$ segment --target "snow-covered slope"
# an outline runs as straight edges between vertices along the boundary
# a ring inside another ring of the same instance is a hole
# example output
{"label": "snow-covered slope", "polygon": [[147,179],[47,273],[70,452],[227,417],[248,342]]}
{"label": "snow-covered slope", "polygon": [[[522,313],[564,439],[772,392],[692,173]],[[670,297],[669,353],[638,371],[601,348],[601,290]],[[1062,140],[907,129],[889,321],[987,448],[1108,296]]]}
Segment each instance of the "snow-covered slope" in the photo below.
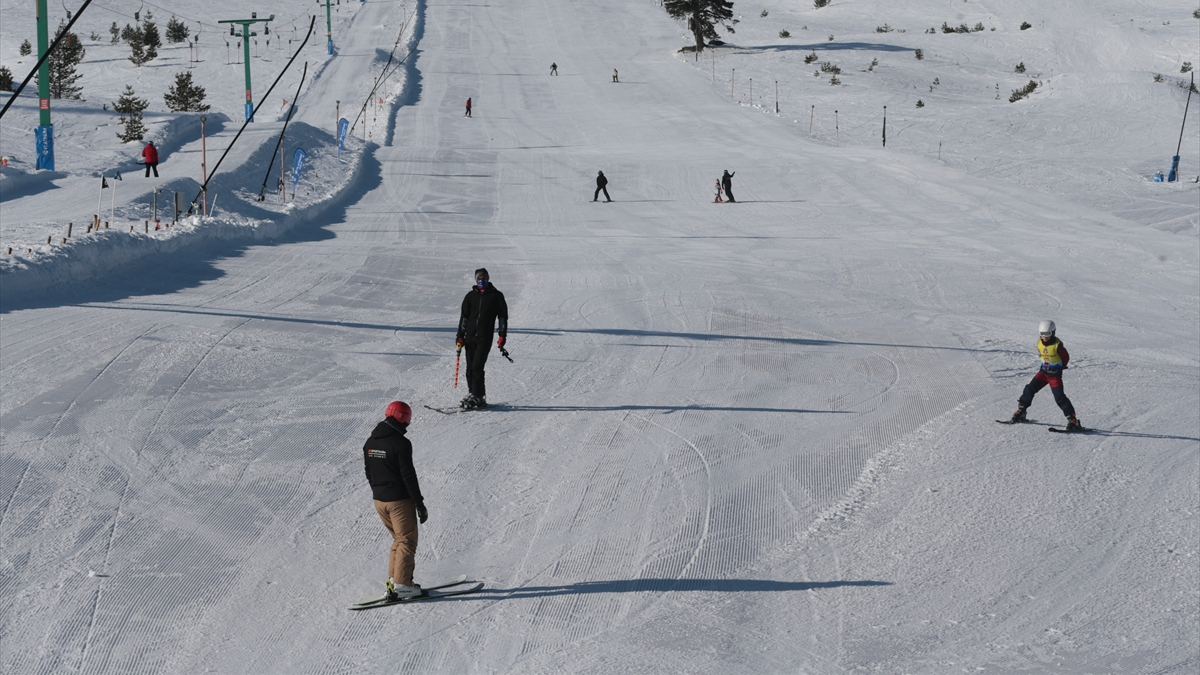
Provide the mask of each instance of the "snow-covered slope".
{"label": "snow-covered slope", "polygon": [[[1033,2],[997,7],[994,32],[927,36],[921,27],[976,20],[977,4],[847,2],[812,11],[776,1],[746,8],[722,62],[775,80],[798,71],[791,111],[838,109],[838,129],[740,105],[702,64],[674,51],[688,42],[655,1],[600,3],[496,0],[485,5],[421,1],[410,29],[418,47],[379,143],[364,144],[343,188],[303,212],[239,212],[249,227],[272,227],[270,240],[200,238],[77,282],[5,297],[0,320],[0,502],[0,666],[11,672],[993,672],[1191,672],[1199,662],[1200,296],[1197,184],[1147,184],[1145,171],[1170,159],[1139,136],[1178,125],[1186,92],[1152,80],[1128,105],[1164,118],[1089,121],[1096,83],[1127,64],[1087,57],[1093,35],[1039,27],[1070,22]],[[489,585],[472,597],[356,614],[346,605],[379,594],[389,545],[362,475],[360,445],[393,397],[415,405],[410,435],[430,514],[417,553],[417,582],[432,583],[465,573]],[[486,266],[511,305],[510,363],[493,353],[487,372],[492,411],[445,416],[421,408],[455,402],[453,337],[459,304],[477,266]],[[404,20],[405,5],[366,2],[345,25],[341,49],[309,87],[294,124],[326,129],[328,101],[359,99]],[[1046,434],[1062,417],[1045,390],[1030,409],[1036,425],[999,426],[1034,369],[1037,320],[1052,317],[1073,355],[1066,388],[1091,435]],[[1061,55],[1067,81],[1018,104],[969,94],[950,63],[1009,64],[1006,44],[1029,37],[1034,52]],[[1139,11],[1146,24],[1124,36],[1120,3],[1069,3],[1078,25],[1105,30],[1116,54],[1197,49],[1191,9],[1181,2]],[[878,67],[832,86],[802,62],[819,40],[791,37],[802,49],[765,49],[802,25]],[[918,75],[964,91],[898,115]],[[0,203],[4,223],[44,207],[53,190]],[[256,178],[269,125],[233,166]],[[721,169],[733,170],[738,204],[710,203]],[[890,106],[888,148],[875,138],[875,104]],[[590,202],[598,169],[609,177],[613,204]],[[1083,153],[1106,168],[1067,169]],[[1038,142],[1014,143],[1016,121]],[[1099,129],[1106,143],[1076,146]],[[905,33],[873,33],[885,21]]]}

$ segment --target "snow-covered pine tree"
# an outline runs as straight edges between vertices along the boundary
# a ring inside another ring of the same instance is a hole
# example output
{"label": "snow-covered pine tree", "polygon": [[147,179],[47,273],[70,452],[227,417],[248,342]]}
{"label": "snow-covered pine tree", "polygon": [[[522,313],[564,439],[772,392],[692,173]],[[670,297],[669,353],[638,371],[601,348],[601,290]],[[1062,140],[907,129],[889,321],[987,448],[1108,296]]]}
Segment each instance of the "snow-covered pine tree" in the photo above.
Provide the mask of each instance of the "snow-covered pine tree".
{"label": "snow-covered pine tree", "polygon": [[26,56],[30,55],[32,51],[32,47],[30,42],[27,38],[22,41],[19,47],[19,54],[22,56]]}
{"label": "snow-covered pine tree", "polygon": [[[47,61],[49,69],[49,90],[52,98],[81,99],[82,86],[75,84],[82,77],[76,70],[76,66],[82,61],[85,55],[85,50],[77,35],[69,32],[50,55]],[[55,40],[65,31],[65,23],[60,22],[55,34]]]}
{"label": "snow-covered pine tree", "polygon": [[123,130],[117,134],[119,139],[123,142],[128,142],[143,139],[145,132],[143,121],[143,112],[148,106],[148,101],[137,97],[131,85],[126,85],[125,91],[113,105],[113,109],[119,114]]}
{"label": "snow-covered pine tree", "polygon": [[115,21],[110,25],[109,31],[112,37],[110,42],[113,44],[117,44],[120,39],[121,31],[116,22]]}
{"label": "snow-covered pine tree", "polygon": [[702,51],[706,40],[714,40],[718,38],[715,27],[720,24],[728,33],[734,33],[733,4],[730,0],[664,0],[663,7],[671,17],[687,21],[689,31],[691,31],[696,41],[695,50]]}
{"label": "snow-covered pine tree", "polygon": [[12,91],[13,81],[13,75],[7,66],[0,66],[0,91]]}
{"label": "snow-covered pine tree", "polygon": [[203,103],[206,93],[204,88],[193,83],[191,71],[177,73],[174,84],[163,97],[168,108],[173,112],[207,112],[211,107]]}

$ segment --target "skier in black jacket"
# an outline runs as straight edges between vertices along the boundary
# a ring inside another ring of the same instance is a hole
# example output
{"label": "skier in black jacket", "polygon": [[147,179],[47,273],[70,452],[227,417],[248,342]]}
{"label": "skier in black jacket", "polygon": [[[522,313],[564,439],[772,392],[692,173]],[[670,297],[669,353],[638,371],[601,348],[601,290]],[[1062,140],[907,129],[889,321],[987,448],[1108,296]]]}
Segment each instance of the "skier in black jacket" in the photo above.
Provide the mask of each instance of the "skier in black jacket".
{"label": "skier in black jacket", "polygon": [[601,191],[603,191],[607,203],[612,201],[606,188],[608,181],[601,170],[599,171],[596,180],[596,190],[594,194],[593,202],[596,202]]}
{"label": "skier in black jacket", "polygon": [[418,538],[418,521],[423,524],[428,518],[412,458],[412,445],[405,435],[411,416],[411,408],[405,402],[393,401],[387,407],[384,420],[378,423],[363,447],[366,478],[371,486],[376,510],[393,539],[389,557],[389,577],[386,582],[386,597],[390,600],[419,596],[422,592],[420,586],[412,582]]}
{"label": "skier in black jacket", "polygon": [[732,178],[735,173],[731,173],[727,170],[725,170],[721,180],[722,187],[728,199],[728,202],[737,203],[732,192]]}
{"label": "skier in black jacket", "polygon": [[489,275],[485,267],[475,270],[475,286],[463,299],[456,340],[457,349],[466,348],[466,376],[469,393],[460,403],[461,408],[467,409],[487,407],[484,369],[491,346],[491,339],[494,330],[498,332],[497,346],[503,348],[506,342],[508,323],[508,308],[503,294],[490,284]]}

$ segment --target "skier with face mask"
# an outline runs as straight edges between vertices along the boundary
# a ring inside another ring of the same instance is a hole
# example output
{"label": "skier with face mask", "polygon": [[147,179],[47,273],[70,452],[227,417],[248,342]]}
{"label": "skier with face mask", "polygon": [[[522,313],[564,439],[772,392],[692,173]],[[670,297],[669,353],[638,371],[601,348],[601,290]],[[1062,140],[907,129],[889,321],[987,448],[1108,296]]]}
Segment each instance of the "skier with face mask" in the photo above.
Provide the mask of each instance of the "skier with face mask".
{"label": "skier with face mask", "polygon": [[466,377],[469,393],[460,403],[460,407],[467,409],[487,408],[484,368],[491,348],[491,339],[494,331],[498,332],[497,347],[504,349],[506,342],[508,323],[508,310],[504,294],[491,285],[488,272],[484,267],[475,271],[475,287],[464,296],[456,338],[456,347],[466,351]]}

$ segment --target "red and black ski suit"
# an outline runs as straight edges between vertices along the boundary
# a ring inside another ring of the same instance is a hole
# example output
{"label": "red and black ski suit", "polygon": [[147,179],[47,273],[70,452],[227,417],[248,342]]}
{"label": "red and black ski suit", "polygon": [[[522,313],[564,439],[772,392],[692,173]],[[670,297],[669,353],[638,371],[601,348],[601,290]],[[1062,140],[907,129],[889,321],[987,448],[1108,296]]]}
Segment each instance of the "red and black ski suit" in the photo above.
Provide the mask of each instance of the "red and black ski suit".
{"label": "red and black ski suit", "polygon": [[1040,370],[1025,388],[1018,402],[1024,408],[1028,408],[1031,404],[1036,393],[1046,386],[1050,386],[1056,402],[1067,418],[1075,417],[1075,411],[1071,402],[1065,394],[1063,388],[1062,371],[1066,369],[1070,357],[1062,341],[1055,337],[1049,344],[1043,343],[1040,339],[1037,345],[1042,362]]}
{"label": "red and black ski suit", "polygon": [[158,177],[157,167],[159,162],[158,152],[153,143],[151,142],[144,147],[142,154],[145,164],[145,177],[149,177],[152,170],[155,177]]}

